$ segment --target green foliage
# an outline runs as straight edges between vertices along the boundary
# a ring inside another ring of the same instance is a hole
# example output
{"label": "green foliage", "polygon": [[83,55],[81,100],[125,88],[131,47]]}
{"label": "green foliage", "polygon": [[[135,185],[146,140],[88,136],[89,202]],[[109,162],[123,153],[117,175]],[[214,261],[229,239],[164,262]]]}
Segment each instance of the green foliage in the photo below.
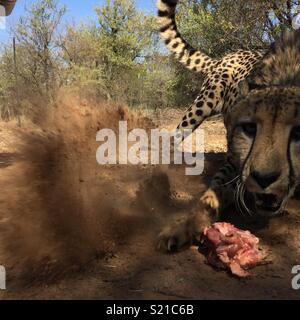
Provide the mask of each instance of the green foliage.
{"label": "green foliage", "polygon": [[147,16],[136,9],[134,1],[130,0],[114,0],[116,1],[107,0],[104,5],[96,9],[98,17],[98,38],[97,42],[101,49],[102,65],[104,66],[106,83],[108,92],[112,99],[126,101],[129,105],[136,104],[136,89],[139,84],[139,80],[144,77],[147,68],[145,61],[147,55],[153,54],[154,42],[153,35],[155,28],[155,20],[153,16]]}
{"label": "green foliage", "polygon": [[26,66],[25,70],[19,70],[21,76],[25,78],[29,83],[34,78],[35,86],[35,90],[41,94],[47,94],[51,89],[55,89],[55,86],[57,78],[57,57],[56,53],[57,47],[57,30],[66,11],[65,6],[59,6],[57,1],[53,0],[41,0],[34,3],[27,9],[26,15],[20,17],[16,25],[12,31],[14,35],[19,43],[19,48],[18,57],[26,60],[24,61],[19,61],[18,65],[21,68]]}
{"label": "green foliage", "polygon": [[12,36],[16,39],[17,45],[14,51],[10,43],[3,45],[2,50],[0,70],[0,113],[3,118],[8,118],[15,115],[19,115],[23,113],[23,106],[27,104],[26,99],[35,95],[43,96],[47,99],[51,98],[51,93],[58,87],[59,63],[57,55],[56,37],[56,33],[66,9],[53,0],[41,0],[26,8],[26,14],[20,17],[16,24],[12,27],[11,32]]}
{"label": "green foliage", "polygon": [[98,37],[96,34],[93,26],[89,26],[83,25],[77,28],[76,26],[68,25],[66,31],[66,33],[60,37],[60,56],[62,60],[62,69],[61,76],[62,84],[66,86],[75,86],[81,89],[85,89],[87,87],[92,87],[101,94],[105,88],[104,73],[101,63],[102,50],[98,43]]}
{"label": "green foliage", "polygon": [[153,17],[145,15],[137,10],[133,0],[114,0],[116,1],[107,0],[105,5],[96,9],[98,17],[99,29],[99,37],[105,53],[106,62],[115,66],[128,68],[127,67],[135,68],[137,60],[143,58],[147,48],[151,48],[152,33],[155,27]]}

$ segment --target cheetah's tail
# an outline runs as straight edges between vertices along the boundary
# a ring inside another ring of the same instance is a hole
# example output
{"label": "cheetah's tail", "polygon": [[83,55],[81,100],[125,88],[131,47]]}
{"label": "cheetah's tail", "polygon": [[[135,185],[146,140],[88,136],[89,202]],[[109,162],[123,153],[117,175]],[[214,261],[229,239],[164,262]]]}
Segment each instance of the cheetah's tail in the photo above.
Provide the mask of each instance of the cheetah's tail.
{"label": "cheetah's tail", "polygon": [[157,0],[158,14],[158,21],[160,25],[160,32],[161,36],[165,41],[168,48],[175,56],[179,61],[189,69],[193,70],[197,72],[207,73],[211,69],[213,60],[211,58],[200,51],[198,51],[193,48],[183,39],[181,35],[178,31],[175,19],[175,12],[178,0]]}

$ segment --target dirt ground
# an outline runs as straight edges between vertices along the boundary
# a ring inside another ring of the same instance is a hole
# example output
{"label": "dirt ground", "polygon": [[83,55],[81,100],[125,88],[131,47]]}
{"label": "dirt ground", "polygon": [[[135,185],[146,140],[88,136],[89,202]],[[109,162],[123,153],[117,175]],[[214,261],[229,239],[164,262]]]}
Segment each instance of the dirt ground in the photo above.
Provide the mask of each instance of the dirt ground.
{"label": "dirt ground", "polygon": [[209,121],[202,125],[206,132],[205,157],[205,173],[201,176],[185,176],[185,166],[100,166],[96,163],[95,155],[98,145],[95,140],[96,131],[106,125],[116,129],[118,120],[128,120],[130,127],[174,127],[181,116],[181,111],[169,110],[149,120],[119,107],[110,108],[106,107],[97,112],[85,103],[70,99],[60,101],[59,107],[43,121],[32,122],[24,121],[20,129],[14,122],[0,124],[0,264],[7,268],[7,291],[0,291],[0,299],[300,299],[300,292],[291,288],[292,266],[300,263],[300,220],[299,201],[292,198],[288,209],[289,215],[271,220],[267,225],[255,228],[255,232],[269,252],[272,263],[260,266],[252,270],[250,278],[240,280],[223,271],[217,271],[205,263],[205,257],[194,247],[177,254],[168,255],[157,252],[154,247],[155,237],[164,226],[199,209],[199,199],[212,175],[223,163],[226,150],[225,130],[219,117]]}

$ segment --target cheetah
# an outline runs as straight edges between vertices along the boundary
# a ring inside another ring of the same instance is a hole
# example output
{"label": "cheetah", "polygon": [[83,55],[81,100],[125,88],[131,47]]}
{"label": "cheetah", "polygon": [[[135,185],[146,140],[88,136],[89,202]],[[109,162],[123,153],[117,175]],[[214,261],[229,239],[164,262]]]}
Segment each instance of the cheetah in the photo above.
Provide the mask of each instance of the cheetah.
{"label": "cheetah", "polygon": [[[217,213],[234,204],[240,213],[251,216],[269,218],[280,215],[283,211],[289,199],[294,193],[296,186],[300,184],[300,54],[300,30],[287,32],[264,53],[243,51],[238,55],[232,54],[235,58],[228,60],[227,56],[217,62],[190,47],[181,37],[177,30],[175,22],[175,8],[178,1],[172,0],[159,0],[158,4],[162,35],[166,41],[167,45],[175,54],[179,60],[193,70],[205,73],[207,77],[204,83],[204,89],[195,103],[184,117],[178,128],[189,128],[196,129],[204,119],[212,115],[216,109],[222,113],[227,133],[228,150],[226,163],[213,178],[208,189],[201,199],[202,203]],[[166,251],[176,251],[194,242],[201,233],[203,220],[207,223],[212,221],[208,218],[203,218],[203,213],[199,212],[189,217],[182,223],[167,228],[158,236],[157,248]],[[222,79],[218,86],[212,73]],[[201,118],[195,113],[200,111]],[[218,213],[214,217],[219,218]]]}

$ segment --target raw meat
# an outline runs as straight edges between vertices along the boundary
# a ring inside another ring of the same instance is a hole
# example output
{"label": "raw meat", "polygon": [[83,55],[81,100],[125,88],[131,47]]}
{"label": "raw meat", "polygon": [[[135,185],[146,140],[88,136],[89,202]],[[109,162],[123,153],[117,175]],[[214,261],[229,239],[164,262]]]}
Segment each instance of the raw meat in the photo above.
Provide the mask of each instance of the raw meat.
{"label": "raw meat", "polygon": [[250,275],[246,270],[259,264],[266,256],[258,247],[259,239],[253,235],[248,231],[243,231],[228,223],[216,223],[204,229],[203,238],[203,244],[207,250],[207,257],[208,263],[218,267],[229,268],[233,274],[239,277],[245,277]]}

